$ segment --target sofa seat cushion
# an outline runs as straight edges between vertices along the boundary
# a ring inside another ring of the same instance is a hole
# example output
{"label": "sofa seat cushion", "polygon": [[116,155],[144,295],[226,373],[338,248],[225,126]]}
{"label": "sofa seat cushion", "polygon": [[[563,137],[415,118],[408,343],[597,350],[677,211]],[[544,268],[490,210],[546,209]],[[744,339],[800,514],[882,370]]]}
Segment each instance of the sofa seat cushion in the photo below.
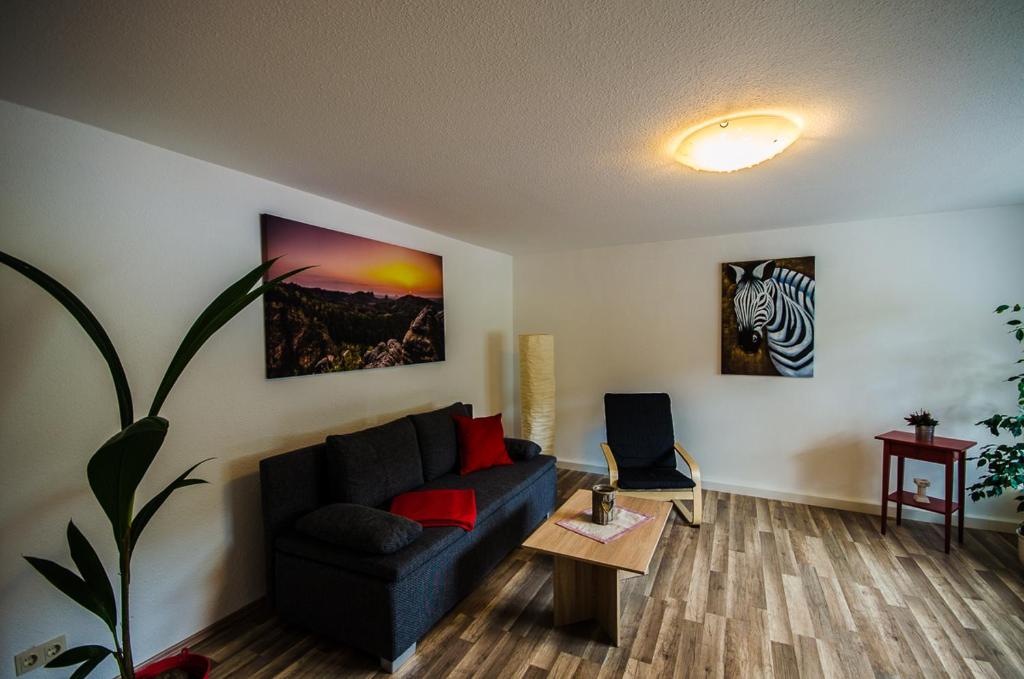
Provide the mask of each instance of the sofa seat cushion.
{"label": "sofa seat cushion", "polygon": [[689,489],[695,486],[694,481],[675,469],[649,468],[628,468],[619,470],[618,487],[622,489],[649,490]]}
{"label": "sofa seat cushion", "polygon": [[355,504],[337,503],[322,507],[299,518],[295,525],[297,532],[322,541],[359,551],[374,554],[391,554],[403,548],[418,538],[422,532],[422,526],[411,519],[378,509]]}
{"label": "sofa seat cushion", "polygon": [[365,554],[310,538],[293,530],[278,537],[274,545],[278,551],[389,581],[398,581],[409,575],[446,549],[457,548],[456,543],[461,540],[470,540],[475,532],[502,506],[526,490],[554,466],[555,458],[543,454],[531,460],[481,471],[465,477],[450,473],[424,485],[421,489],[472,488],[476,491],[477,519],[474,531],[468,533],[461,528],[449,527],[425,527],[420,537],[403,549],[388,555]]}
{"label": "sofa seat cushion", "polygon": [[476,493],[477,523],[487,519],[499,507],[535,481],[555,464],[555,457],[540,455],[530,460],[519,461],[512,464],[493,467],[464,476],[454,473],[445,475],[424,485],[422,490],[445,489],[474,489]]}
{"label": "sofa seat cushion", "polygon": [[405,577],[467,534],[463,529],[452,527],[423,528],[421,536],[404,548],[392,554],[368,554],[313,539],[296,531],[288,532],[279,536],[275,543],[278,551],[387,581],[396,581]]}
{"label": "sofa seat cushion", "polygon": [[470,409],[459,401],[450,406],[429,412],[411,415],[409,417],[415,428],[421,453],[424,481],[430,481],[454,469],[458,461],[458,451],[455,425],[453,415],[470,416]]}
{"label": "sofa seat cushion", "polygon": [[389,423],[354,433],[327,437],[327,471],[331,497],[334,502],[351,503],[375,507],[382,505],[395,496],[418,487],[423,483],[423,469],[415,427],[407,417]]}

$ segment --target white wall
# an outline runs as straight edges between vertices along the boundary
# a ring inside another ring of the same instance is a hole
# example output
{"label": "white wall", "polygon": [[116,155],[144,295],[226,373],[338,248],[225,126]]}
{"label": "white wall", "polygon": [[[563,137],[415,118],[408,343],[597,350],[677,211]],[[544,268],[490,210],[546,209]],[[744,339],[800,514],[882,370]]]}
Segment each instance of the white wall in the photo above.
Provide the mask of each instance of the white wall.
{"label": "white wall", "polygon": [[[142,660],[261,596],[264,590],[257,465],[261,458],[401,414],[461,399],[471,401],[485,414],[511,407],[512,258],[327,200],[70,121],[0,102],[0,248],[39,266],[73,289],[101,319],[119,350],[135,394],[137,413],[145,412],[168,360],[195,316],[220,290],[260,261],[259,213],[266,212],[441,254],[444,260],[448,360],[444,363],[274,380],[264,380],[262,310],[256,302],[206,344],[181,379],[161,413],[172,422],[169,436],[140,495],[146,498],[196,460],[216,456],[201,472],[212,484],[179,492],[149,526],[133,565],[135,655]],[[58,304],[20,276],[0,266],[0,455],[0,676],[8,676],[14,653],[64,632],[71,644],[108,643],[101,624],[51,588],[19,556],[26,553],[69,563],[63,532],[71,516],[98,548],[116,576],[109,529],[88,489],[84,466],[96,447],[118,429],[116,402],[106,367],[86,336]],[[32,677],[65,676],[66,672],[41,670]],[[114,675],[112,662],[99,675]]]}
{"label": "white wall", "polygon": [[[1015,389],[1005,381],[1020,353],[991,310],[999,303],[1023,301],[1024,206],[789,229],[770,232],[517,257],[515,261],[515,332],[549,332],[555,334],[557,395],[557,456],[565,462],[604,466],[598,443],[605,437],[602,394],[617,391],[666,391],[672,396],[677,437],[696,457],[710,486],[768,496],[812,499],[865,510],[879,507],[881,447],[873,435],[903,426],[902,416],[914,408],[927,407],[940,419],[940,435],[988,441],[989,437],[973,423],[997,410],[1015,409]],[[816,255],[816,365],[813,379],[721,375],[720,370],[720,265],[725,261]],[[1013,518],[1011,493],[1000,500],[968,505],[968,516]],[[908,477],[926,475],[942,495],[940,467],[916,462],[908,466]],[[971,463],[969,482],[976,476]]]}

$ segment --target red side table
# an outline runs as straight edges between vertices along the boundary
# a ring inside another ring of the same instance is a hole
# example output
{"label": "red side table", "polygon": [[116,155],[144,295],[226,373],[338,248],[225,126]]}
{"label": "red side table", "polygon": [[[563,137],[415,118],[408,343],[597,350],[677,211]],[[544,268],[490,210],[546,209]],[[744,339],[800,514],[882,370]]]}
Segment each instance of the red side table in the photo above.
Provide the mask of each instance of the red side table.
{"label": "red side table", "polygon": [[[903,504],[907,504],[925,510],[943,514],[945,518],[945,552],[950,553],[952,514],[958,511],[958,542],[963,543],[965,496],[966,451],[977,443],[973,441],[936,437],[929,441],[918,440],[911,432],[891,431],[874,437],[883,441],[883,463],[881,533],[885,535],[889,500],[896,502],[896,524],[901,525]],[[943,499],[930,496],[927,504],[916,501],[913,492],[904,490],[904,462],[909,458],[942,464],[945,468],[945,494]],[[897,459],[897,491],[889,494],[890,460],[894,455]],[[958,480],[959,502],[953,502],[953,474],[954,462],[958,465]]]}

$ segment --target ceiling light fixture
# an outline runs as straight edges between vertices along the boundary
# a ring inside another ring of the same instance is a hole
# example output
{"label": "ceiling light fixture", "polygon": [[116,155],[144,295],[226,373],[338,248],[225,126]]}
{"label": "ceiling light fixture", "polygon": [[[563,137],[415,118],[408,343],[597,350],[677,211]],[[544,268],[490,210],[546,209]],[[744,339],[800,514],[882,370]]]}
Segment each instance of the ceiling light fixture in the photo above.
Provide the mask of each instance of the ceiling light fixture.
{"label": "ceiling light fixture", "polygon": [[716,172],[730,172],[754,166],[775,156],[791,145],[801,134],[803,123],[799,118],[788,114],[774,113],[749,113],[719,118],[690,129],[682,135],[674,154],[677,161],[696,170]]}

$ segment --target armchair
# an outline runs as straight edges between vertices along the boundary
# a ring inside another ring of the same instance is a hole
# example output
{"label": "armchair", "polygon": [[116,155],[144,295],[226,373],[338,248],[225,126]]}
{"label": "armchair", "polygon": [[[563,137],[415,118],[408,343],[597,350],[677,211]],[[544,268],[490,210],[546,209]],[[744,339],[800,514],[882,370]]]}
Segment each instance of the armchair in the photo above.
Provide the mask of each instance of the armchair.
{"label": "armchair", "polygon": [[[600,444],[608,466],[609,482],[621,495],[659,500],[671,501],[684,519],[696,527],[702,521],[702,491],[699,467],[694,459],[674,438],[670,398],[666,393],[649,394],[605,394],[607,442]],[[689,469],[690,475],[685,475],[676,469],[676,454],[680,457]],[[692,512],[684,505],[684,499],[692,502]]]}

